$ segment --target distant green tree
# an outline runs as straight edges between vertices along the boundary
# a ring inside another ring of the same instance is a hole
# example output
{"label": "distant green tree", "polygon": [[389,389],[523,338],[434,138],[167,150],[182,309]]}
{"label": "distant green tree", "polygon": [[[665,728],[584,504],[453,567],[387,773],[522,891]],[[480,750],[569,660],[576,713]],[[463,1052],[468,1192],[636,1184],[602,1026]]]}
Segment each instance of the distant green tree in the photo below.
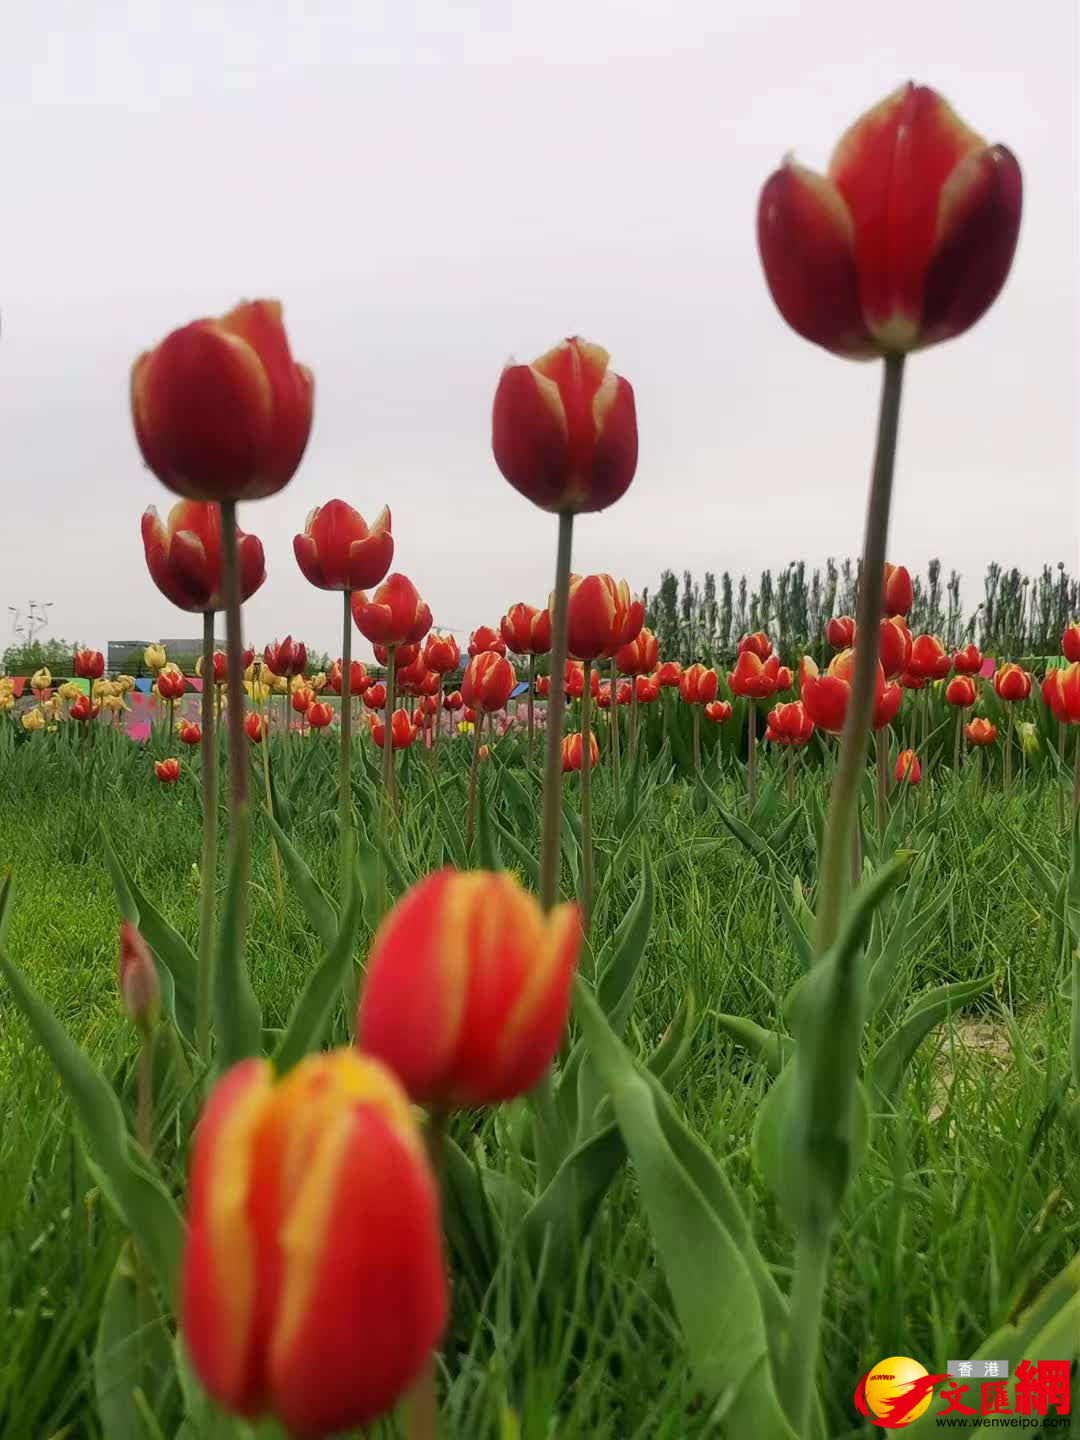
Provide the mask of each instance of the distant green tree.
{"label": "distant green tree", "polygon": [[68,642],[61,637],[11,645],[3,652],[2,663],[3,672],[10,675],[30,675],[43,666],[47,666],[54,675],[67,675],[71,672],[73,656],[76,649],[81,648],[77,642]]}

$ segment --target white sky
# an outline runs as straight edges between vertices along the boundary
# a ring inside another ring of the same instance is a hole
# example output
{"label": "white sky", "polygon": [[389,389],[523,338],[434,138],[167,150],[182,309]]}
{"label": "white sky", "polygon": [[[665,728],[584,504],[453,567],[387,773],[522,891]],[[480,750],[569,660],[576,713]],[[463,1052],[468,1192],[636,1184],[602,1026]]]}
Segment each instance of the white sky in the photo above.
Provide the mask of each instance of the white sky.
{"label": "white sky", "polygon": [[54,602],[52,633],[103,647],[108,638],[198,632],[149,582],[138,533],[141,510],[172,499],[140,464],[126,407],[130,360],[174,326],[258,294],[281,297],[295,354],[316,371],[313,439],[296,480],[277,497],[241,508],[241,524],[264,540],[269,580],[245,613],[256,643],[287,631],[338,653],[339,598],[310,588],[295,565],[290,544],[311,505],[340,494],[371,518],[385,501],[393,510],[397,568],[409,573],[448,628],[494,621],[513,600],[543,601],[550,586],[556,526],[503,482],[490,455],[490,403],[505,359],[529,360],[568,332],[602,342],[636,389],[642,450],[637,480],[616,508],[577,524],[574,569],[607,570],[653,588],[663,567],[737,571],[858,552],[878,371],[833,358],[789,333],[770,304],[757,257],[753,229],[759,186],[789,148],[818,168],[847,122],[907,77],[936,85],[976,130],[1012,146],[1025,170],[1025,212],[1017,260],[1005,293],[977,329],[909,365],[890,556],[918,567],[933,553],[964,572],[968,597],[977,600],[987,559],[1024,567],[1077,558],[1077,39],[1074,0],[905,0],[903,7],[842,0],[669,0],[461,0],[190,3],[100,1],[5,7],[0,249],[0,615],[33,597]]}

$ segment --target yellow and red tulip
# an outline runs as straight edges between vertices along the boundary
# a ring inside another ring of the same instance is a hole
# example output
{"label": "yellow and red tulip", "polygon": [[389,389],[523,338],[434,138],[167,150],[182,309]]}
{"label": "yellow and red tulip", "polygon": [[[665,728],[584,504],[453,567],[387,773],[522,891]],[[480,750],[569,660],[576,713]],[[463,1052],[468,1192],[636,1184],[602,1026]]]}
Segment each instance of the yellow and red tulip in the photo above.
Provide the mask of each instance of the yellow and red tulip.
{"label": "yellow and red tulip", "polygon": [[659,688],[679,688],[682,671],[682,667],[678,661],[664,661],[658,665],[656,673],[656,682]]}
{"label": "yellow and red tulip", "polygon": [[726,701],[715,700],[705,704],[703,713],[706,719],[717,724],[725,723],[732,715],[732,705]]}
{"label": "yellow and red tulip", "polygon": [[303,575],[314,586],[328,590],[362,590],[378,584],[387,575],[394,553],[390,511],[385,505],[370,527],[361,514],[343,500],[334,499],[315,507],[307,516],[304,532],[293,537],[294,556]]}
{"label": "yellow and red tulip", "polygon": [[[192,612],[220,611],[224,608],[221,555],[221,518],[219,505],[207,501],[181,500],[171,507],[164,524],[153,505],[142,515],[141,530],[146,563],[151,577],[160,592],[177,607]],[[241,600],[246,601],[265,581],[264,553],[260,540],[236,528],[238,570]]]}
{"label": "yellow and red tulip", "polygon": [[658,658],[658,642],[652,631],[643,627],[639,631],[635,638],[617,649],[614,656],[615,667],[620,674],[638,676],[643,676],[656,669]]}
{"label": "yellow and red tulip", "polygon": [[744,634],[737,643],[737,657],[745,653],[753,654],[760,660],[764,662],[772,653],[773,648],[768,636],[764,631]]}
{"label": "yellow and red tulip", "polygon": [[519,602],[511,606],[500,622],[500,633],[508,649],[514,653],[534,655],[549,653],[552,644],[551,623],[551,612],[547,609],[537,609],[523,602]]}
{"label": "yellow and red tulip", "polygon": [[1068,666],[1050,669],[1042,683],[1041,692],[1043,699],[1059,722],[1066,724],[1080,724],[1080,662],[1071,662]]}
{"label": "yellow and red tulip", "polygon": [[460,662],[460,647],[453,635],[431,632],[425,639],[423,650],[423,658],[429,670],[441,675],[457,669]]}
{"label": "yellow and red tulip", "polygon": [[616,581],[608,574],[572,575],[570,579],[567,613],[567,646],[569,654],[579,660],[609,658],[637,637],[641,629],[644,616],[644,606],[640,600],[632,598],[626,580]]}
{"label": "yellow and red tulip", "polygon": [[164,784],[173,784],[177,782],[180,772],[180,761],[175,758],[167,758],[154,763],[154,768],[157,779]]}
{"label": "yellow and red tulip", "polygon": [[489,714],[504,707],[516,682],[513,666],[504,657],[493,651],[483,651],[472,657],[465,669],[462,682],[461,693],[466,706]]}
{"label": "yellow and red tulip", "polygon": [[[411,717],[404,708],[394,710],[391,720],[391,748],[395,750],[407,748],[413,744],[418,734],[417,728],[413,725]],[[385,738],[384,722],[373,714],[370,718],[371,735],[376,748],[382,750]]]}
{"label": "yellow and red tulip", "polygon": [[798,748],[808,743],[814,732],[814,723],[800,701],[777,704],[768,714],[765,735],[765,741],[791,748]]}
{"label": "yellow and red tulip", "polygon": [[73,672],[76,677],[93,681],[101,678],[105,668],[103,656],[101,652],[88,649],[83,649],[75,652],[73,659]]}
{"label": "yellow and red tulip", "polygon": [[952,707],[961,708],[973,705],[977,699],[975,682],[969,674],[961,674],[953,677],[945,687],[944,696],[946,703]]}
{"label": "yellow and red tulip", "polygon": [[442,701],[443,707],[447,712],[453,713],[462,709],[464,702],[461,692],[458,689],[445,694]]}
{"label": "yellow and red tulip", "polygon": [[499,631],[490,626],[483,625],[478,627],[471,633],[468,644],[468,656],[472,658],[480,654],[488,652],[502,656],[506,655],[507,645]]}
{"label": "yellow and red tulip", "polygon": [[[372,682],[363,663],[359,661],[352,661],[350,665],[350,687],[351,693],[354,697],[363,694]],[[341,659],[333,661],[327,676],[327,686],[335,694],[341,694],[343,674]]]}
{"label": "yellow and red tulip", "polygon": [[1017,664],[1009,662],[999,666],[993,677],[993,684],[995,692],[1000,699],[1007,702],[1015,702],[1025,700],[1030,694],[1032,685],[1031,676]]}
{"label": "yellow and red tulip", "polygon": [[[806,714],[815,726],[830,733],[840,734],[844,728],[854,667],[855,650],[846,650],[834,656],[824,674],[820,673],[817,666],[809,656],[803,656],[799,666],[800,695]],[[871,729],[882,729],[894,719],[902,699],[900,685],[888,684],[879,661],[876,674]]]}
{"label": "yellow and red tulip", "polygon": [[907,783],[913,787],[921,781],[921,766],[916,754],[912,749],[906,749],[899,752],[894,773],[894,777],[897,784]]}
{"label": "yellow and red tulip", "polygon": [[718,688],[718,677],[715,671],[696,662],[682,671],[679,682],[679,692],[681,700],[685,703],[705,706],[716,699]]}
{"label": "yellow and red tulip", "polygon": [[995,726],[989,721],[982,717],[975,717],[964,726],[964,733],[970,744],[979,747],[992,745],[996,739],[997,732]]}
{"label": "yellow and red tulip", "polygon": [[951,667],[951,660],[939,637],[927,634],[920,634],[914,638],[906,668],[909,673],[930,680],[941,680],[948,674]]}
{"label": "yellow and red tulip", "polygon": [[1063,657],[1071,663],[1080,661],[1080,621],[1071,621],[1063,629],[1061,640],[1061,649]]}
{"label": "yellow and red tulip", "polygon": [[184,695],[186,688],[186,680],[183,674],[177,670],[162,669],[159,673],[157,681],[157,693],[163,700],[172,701],[179,699]]}
{"label": "yellow and red tulip", "polygon": [[251,743],[260,743],[268,733],[269,723],[267,719],[257,712],[251,711],[245,716],[244,725],[245,731]]}
{"label": "yellow and red tulip", "polygon": [[308,725],[315,729],[325,728],[332,723],[334,712],[332,706],[327,703],[314,700],[309,705],[305,713]]}
{"label": "yellow and red tulip", "polygon": [[779,660],[774,654],[762,661],[755,649],[746,649],[738,654],[734,668],[727,676],[728,687],[734,695],[757,699],[770,697],[778,688]]}
{"label": "yellow and red tulip", "polygon": [[[561,743],[561,768],[563,773],[577,772],[583,768],[583,752],[582,736],[580,732],[575,731],[563,736]],[[589,742],[590,768],[595,768],[599,762],[599,749],[596,735],[590,731]],[[626,688],[629,692],[629,683]]]}
{"label": "yellow and red tulip", "polygon": [[363,692],[363,704],[372,711],[382,710],[386,704],[386,687],[383,681],[371,683]]}
{"label": "yellow and red tulip", "polygon": [[96,718],[100,710],[100,704],[92,704],[89,697],[81,693],[71,703],[69,713],[70,718],[77,721],[88,721]]}
{"label": "yellow and red tulip", "polygon": [[199,743],[201,739],[201,726],[196,722],[182,719],[179,723],[178,736],[180,743],[187,745],[194,745]]}
{"label": "yellow and red tulip", "polygon": [[420,596],[414,585],[406,576],[396,572],[389,575],[377,588],[370,599],[361,591],[354,593],[351,603],[353,618],[360,632],[374,644],[393,645],[416,644],[422,640],[430,629],[432,620],[430,609]]}
{"label": "yellow and red tulip", "polygon": [[913,646],[913,638],[902,616],[898,614],[882,619],[879,624],[879,659],[886,677],[890,679],[902,674],[909,669]]}

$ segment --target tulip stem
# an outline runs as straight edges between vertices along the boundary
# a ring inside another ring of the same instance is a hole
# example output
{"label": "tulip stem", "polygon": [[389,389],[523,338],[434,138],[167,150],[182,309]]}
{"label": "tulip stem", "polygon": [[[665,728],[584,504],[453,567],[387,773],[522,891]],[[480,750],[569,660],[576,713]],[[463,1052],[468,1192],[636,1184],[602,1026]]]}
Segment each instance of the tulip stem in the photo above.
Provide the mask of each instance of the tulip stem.
{"label": "tulip stem", "polygon": [[175,709],[175,701],[170,699],[168,702],[167,752],[171,754],[172,746],[174,725]]}
{"label": "tulip stem", "polygon": [[466,842],[467,848],[471,848],[475,830],[475,793],[480,750],[482,742],[484,714],[482,710],[477,714],[474,730],[469,781],[467,809]]}
{"label": "tulip stem", "polygon": [[[264,783],[265,805],[267,815],[273,816],[273,809],[268,746],[269,742],[269,715],[262,729],[260,745]],[[274,836],[271,833],[270,844],[276,896],[279,910],[283,907],[284,899],[279,853]]]}
{"label": "tulip stem", "polygon": [[534,753],[534,710],[536,671],[536,653],[530,653],[529,662],[529,674],[527,708],[527,720],[528,734],[527,757],[528,765],[531,771]]}
{"label": "tulip stem", "polygon": [[618,682],[617,671],[614,659],[612,659],[610,666],[608,715],[611,741],[611,754],[615,791],[619,793],[621,786],[621,748],[617,706],[617,688]]}
{"label": "tulip stem", "polygon": [[628,752],[631,762],[636,758],[637,743],[638,710],[637,675],[630,676],[630,707]]}
{"label": "tulip stem", "polygon": [[135,1133],[137,1143],[146,1155],[150,1155],[152,1147],[153,1113],[153,1032],[151,1023],[146,1019],[138,1024],[140,1046],[136,1079],[136,1110]]}
{"label": "tulip stem", "polygon": [[587,658],[584,662],[584,681],[581,717],[581,806],[582,828],[582,881],[581,894],[583,931],[588,935],[593,898],[592,791],[591,777],[592,769],[591,732],[591,692],[592,660]]}
{"label": "tulip stem", "polygon": [[748,697],[748,741],[747,764],[747,792],[749,812],[753,813],[756,797],[756,762],[757,756],[756,733],[756,705],[753,697]]}
{"label": "tulip stem", "polygon": [[954,750],[953,763],[954,773],[958,775],[959,771],[961,754],[961,742],[963,719],[963,709],[958,706],[956,716],[956,721],[954,741]]}
{"label": "tulip stem", "polygon": [[545,911],[550,910],[556,902],[560,867],[561,837],[560,833],[562,792],[561,739],[564,699],[564,679],[567,639],[566,634],[573,523],[573,513],[565,512],[559,514],[559,521],[552,629],[551,670],[546,720],[540,883],[540,901]]}
{"label": "tulip stem", "polygon": [[701,707],[695,704],[692,708],[693,738],[693,746],[695,773],[695,778],[700,781],[702,768],[701,763]]}
{"label": "tulip stem", "polygon": [[220,502],[222,572],[226,619],[227,669],[227,726],[230,797],[229,836],[232,862],[237,868],[241,881],[235,915],[235,940],[239,945],[246,927],[247,889],[250,861],[250,830],[248,810],[248,761],[244,723],[243,654],[240,587],[236,532],[236,501],[229,499]]}
{"label": "tulip stem", "polygon": [[387,647],[387,666],[385,692],[383,747],[383,780],[384,824],[387,819],[393,800],[394,774],[392,742],[392,722],[395,698],[395,645],[390,643]]}
{"label": "tulip stem", "polygon": [[208,1066],[210,1057],[210,1016],[211,968],[213,960],[217,866],[217,809],[216,794],[217,742],[215,715],[217,686],[213,684],[214,611],[207,611],[203,618],[203,687],[201,699],[201,777],[203,825],[200,886],[199,959],[196,1018],[197,1049],[204,1064]]}
{"label": "tulip stem", "polygon": [[[887,727],[883,727],[875,733],[877,784],[876,790],[877,810],[877,823],[879,842],[883,841],[885,830],[888,786],[887,773],[888,750]],[[879,852],[879,862],[884,858]]]}
{"label": "tulip stem", "polygon": [[1076,747],[1074,754],[1073,783],[1073,796],[1074,816],[1080,812],[1080,729],[1078,729]]}
{"label": "tulip stem", "polygon": [[1008,710],[1006,710],[1006,723],[1004,727],[1004,792],[1007,797],[1011,792],[1012,753],[1012,723]]}
{"label": "tulip stem", "polygon": [[339,830],[339,913],[344,914],[352,864],[351,728],[352,724],[351,679],[351,631],[352,627],[351,602],[351,591],[347,589],[343,591],[343,625],[341,663],[340,708]]}

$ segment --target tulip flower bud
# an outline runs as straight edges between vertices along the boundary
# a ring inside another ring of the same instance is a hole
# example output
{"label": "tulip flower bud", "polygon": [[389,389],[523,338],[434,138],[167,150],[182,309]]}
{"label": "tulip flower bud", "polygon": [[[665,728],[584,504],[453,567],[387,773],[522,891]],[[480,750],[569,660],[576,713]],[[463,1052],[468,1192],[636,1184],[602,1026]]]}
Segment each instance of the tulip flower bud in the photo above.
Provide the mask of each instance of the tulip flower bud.
{"label": "tulip flower bud", "polygon": [[304,532],[294,537],[294,554],[300,569],[309,583],[327,590],[361,590],[377,584],[385,577],[393,557],[394,549],[389,508],[383,507],[370,528],[359,512],[342,500],[333,499],[321,506],[316,506],[307,516]]}
{"label": "tulip flower bud", "polygon": [[[150,670],[156,673],[165,666],[167,657],[164,647],[158,644],[149,644],[144,648],[143,657],[145,666]],[[146,517],[144,515],[144,534],[145,532]]]}
{"label": "tulip flower bud", "polygon": [[186,680],[182,673],[166,669],[162,669],[159,673],[157,681],[157,692],[163,700],[172,701],[182,697],[186,689]]}
{"label": "tulip flower bud", "polygon": [[374,711],[383,709],[386,704],[386,685],[382,682],[374,682],[363,692],[363,702],[366,707]]}
{"label": "tulip flower bud", "polygon": [[298,688],[293,690],[290,699],[290,704],[293,711],[304,716],[315,699],[314,691],[304,683]]}
{"label": "tulip flower bud", "polygon": [[712,701],[704,705],[704,717],[714,723],[721,724],[730,719],[732,712],[732,705],[726,701]]}
{"label": "tulip flower bud", "polygon": [[460,662],[460,649],[456,640],[452,635],[430,632],[424,643],[423,657],[428,669],[441,675],[457,669]]}
{"label": "tulip flower bud", "polygon": [[884,616],[906,616],[913,605],[913,587],[909,572],[905,567],[886,563],[884,567],[882,612]]}
{"label": "tulip flower bud", "polygon": [[118,984],[124,1010],[130,1020],[141,1029],[146,1030],[152,1026],[157,1017],[160,1000],[160,987],[155,965],[144,940],[136,926],[126,920],[120,922],[119,935]]}
{"label": "tulip flower bud", "polygon": [[911,652],[906,668],[909,673],[931,680],[942,679],[947,675],[951,666],[951,660],[940,639],[931,635],[923,634],[915,637],[912,643]]}
{"label": "tulip flower bud", "polygon": [[619,674],[642,676],[655,669],[658,661],[658,642],[652,631],[643,627],[633,640],[619,647],[614,656],[615,667]]}
{"label": "tulip flower bud", "polygon": [[[366,668],[362,662],[352,660],[350,670],[350,690],[353,697],[362,695],[372,682],[367,674]],[[341,659],[337,659],[332,664],[327,677],[327,686],[335,694],[341,694],[343,675]]]}
{"label": "tulip flower bud", "polygon": [[790,748],[798,748],[809,742],[814,732],[814,723],[800,701],[777,705],[768,713],[765,737],[766,741]]}
{"label": "tulip flower bud", "polygon": [[1029,697],[1031,689],[1031,676],[1015,663],[1006,663],[999,667],[993,678],[994,691],[1000,699],[1007,702],[1017,702]]}
{"label": "tulip flower bud", "polygon": [[[226,682],[227,658],[223,651],[214,651],[212,658],[212,675],[209,682],[219,686]],[[202,659],[200,655],[196,661],[196,675],[202,678],[203,672]],[[246,666],[244,678],[249,680],[253,678],[247,671]]]}
{"label": "tulip flower bud", "polygon": [[913,639],[903,619],[899,614],[880,620],[879,629],[879,659],[886,678],[892,678],[908,670],[913,646]]}
{"label": "tulip flower bud", "polygon": [[680,683],[682,668],[678,661],[665,661],[658,666],[656,674],[658,688],[678,688]]}
{"label": "tulip flower bud", "polygon": [[[843,731],[854,668],[855,651],[847,650],[835,655],[824,674],[820,673],[817,666],[809,656],[801,657],[799,669],[800,695],[805,711],[815,726],[830,733],[839,734]],[[882,666],[879,661],[876,674],[871,729],[883,729],[895,717],[902,699],[900,686],[887,684]]]}
{"label": "tulip flower bud", "polygon": [[306,712],[307,723],[314,729],[324,728],[330,725],[333,719],[334,711],[328,703],[313,701],[309,706]]}
{"label": "tulip flower bud", "polygon": [[853,647],[855,637],[856,625],[854,618],[850,616],[839,616],[830,618],[826,627],[826,639],[831,648],[838,651]]}
{"label": "tulip flower bud", "polygon": [[36,692],[51,688],[52,678],[49,668],[44,666],[36,670],[31,678],[31,689]]}
{"label": "tulip flower bud", "polygon": [[895,768],[895,780],[897,784],[906,783],[914,787],[921,781],[921,768],[919,760],[913,750],[907,749],[900,752],[898,756]]}
{"label": "tulip flower bud", "polygon": [[983,657],[977,646],[970,642],[966,647],[953,653],[952,660],[953,669],[957,675],[971,676],[978,675],[983,665]]}
{"label": "tulip flower bud", "polygon": [[[212,502],[187,500],[176,502],[163,525],[154,506],[149,507],[142,517],[141,530],[147,567],[151,577],[160,592],[176,606],[190,612],[218,611],[224,608],[221,556],[221,519],[219,506]],[[264,582],[266,569],[261,541],[237,528],[236,533],[241,600],[246,601]],[[164,650],[159,646],[148,646],[143,655],[149,669],[160,669],[164,662]],[[154,664],[150,657],[151,650],[160,653],[160,664]]]}
{"label": "tulip flower bud", "polygon": [[1071,621],[1063,630],[1061,640],[1061,649],[1063,657],[1071,663],[1080,661],[1080,621]]}
{"label": "tulip flower bud", "polygon": [[464,702],[463,697],[460,691],[447,692],[443,699],[443,708],[449,712],[455,712],[462,709]]}
{"label": "tulip flower bud", "polygon": [[1059,722],[1066,724],[1080,724],[1080,662],[1072,662],[1067,667],[1050,669],[1040,687],[1043,699]]}
{"label": "tulip flower bud", "polygon": [[488,651],[479,653],[471,659],[464,672],[461,689],[464,703],[472,708],[489,713],[504,708],[517,681],[511,663],[495,652]]}
{"label": "tulip flower bud", "polygon": [[614,657],[619,649],[636,638],[641,629],[644,612],[642,602],[632,599],[626,580],[616,582],[609,574],[585,576],[572,575],[570,579],[567,614],[567,645],[569,654],[580,660]]}
{"label": "tulip flower bud", "polygon": [[268,1061],[248,1059],[227,1070],[212,1091],[196,1128],[191,1157],[186,1238],[182,1263],[180,1328],[194,1371],[212,1398],[227,1411],[250,1420],[271,1414],[290,1435],[315,1437],[366,1427],[392,1406],[416,1379],[444,1327],[447,1306],[436,1185],[406,1096],[394,1076],[375,1059],[340,1050],[306,1057],[275,1084]]}
{"label": "tulip flower bud", "polygon": [[564,1031],[581,936],[577,905],[561,904],[545,915],[537,899],[508,873],[462,872],[444,869],[426,877],[407,892],[381,924],[371,950],[357,1014],[356,1035],[360,1050],[382,1059],[400,1077],[413,1099],[448,1107],[499,1103],[532,1089],[550,1064]]}
{"label": "tulip flower bud", "polygon": [[198,320],[169,334],[156,348],[138,357],[131,374],[131,406],[136,438],[146,464],[169,489],[190,499],[208,501],[254,499],[274,494],[288,483],[302,459],[311,426],[313,382],[310,371],[292,360],[278,302],[263,300],[241,304],[222,318]]}
{"label": "tulip flower bud", "polygon": [[180,770],[180,762],[174,758],[167,758],[154,763],[155,774],[160,782],[167,785],[175,784],[179,778]]}
{"label": "tulip flower bud", "polygon": [[996,739],[997,732],[995,726],[983,717],[976,717],[964,726],[964,733],[970,744],[979,747],[992,745]]}
{"label": "tulip flower bud", "polygon": [[178,729],[178,737],[181,743],[187,745],[194,745],[199,743],[201,739],[201,729],[198,723],[181,719]]}
{"label": "tulip flower bud", "polygon": [[263,657],[264,664],[271,673],[282,678],[290,678],[304,673],[307,661],[306,648],[303,643],[293,641],[291,636],[286,636],[284,640],[274,642],[265,647]]}
{"label": "tulip flower bud", "polygon": [[[580,772],[583,767],[583,747],[581,733],[576,731],[563,736],[561,743],[561,768],[563,773]],[[590,731],[589,740],[590,770],[599,764],[599,749],[596,735]]]}
{"label": "tulip flower bud", "polygon": [[402,574],[392,572],[377,588],[369,601],[366,593],[358,591],[353,594],[351,604],[353,619],[361,633],[371,642],[387,645],[417,644],[430,631],[432,620],[430,608],[422,600],[412,582]]}
{"label": "tulip flower bud", "polygon": [[658,697],[659,691],[652,676],[642,674],[634,677],[633,683],[638,704],[647,704],[655,702]]}
{"label": "tulip flower bud", "polygon": [[[411,717],[404,708],[394,710],[391,720],[391,748],[395,750],[407,748],[413,744],[418,734],[418,729],[413,725]],[[384,744],[384,723],[373,715],[370,720],[371,736],[376,749],[382,749]]]}
{"label": "tulip flower bud", "polygon": [[945,688],[944,696],[947,704],[953,707],[961,708],[973,705],[976,699],[976,688],[973,679],[968,675],[957,675],[952,678]]}
{"label": "tulip flower bud", "polygon": [[244,725],[245,731],[251,743],[261,743],[269,729],[269,723],[262,715],[255,711],[251,711],[245,716]]}
{"label": "tulip flower bud", "polygon": [[484,625],[476,628],[471,634],[468,645],[468,654],[471,659],[480,653],[490,652],[505,657],[507,646],[499,632],[492,627]]}
{"label": "tulip flower bud", "polygon": [[779,662],[775,654],[762,661],[754,650],[745,650],[738,654],[735,667],[727,676],[728,688],[736,695],[752,698],[766,698],[775,693],[778,685]]}
{"label": "tulip flower bud", "polygon": [[751,653],[764,663],[772,653],[772,644],[765,632],[760,631],[752,634],[744,634],[740,639],[737,645],[737,657],[745,653]]}
{"label": "tulip flower bud", "polygon": [[602,348],[572,336],[529,365],[510,365],[502,373],[494,399],[492,447],[497,466],[512,486],[542,509],[566,514],[602,510],[623,496],[632,481],[637,466],[638,440],[633,391],[629,383],[608,369],[608,354]]}
{"label": "tulip flower bud", "polygon": [[536,609],[521,601],[511,606],[500,622],[500,631],[507,648],[517,654],[547,654],[551,648],[551,612],[547,609]]}
{"label": "tulip flower bud", "polygon": [[685,703],[705,705],[715,700],[718,688],[718,678],[716,672],[699,664],[693,664],[682,672],[679,684],[680,699]]}
{"label": "tulip flower bud", "polygon": [[89,697],[80,693],[70,706],[70,718],[79,722],[83,722],[95,719],[100,710],[100,705],[92,704]]}
{"label": "tulip flower bud", "polygon": [[73,672],[76,677],[93,681],[101,678],[104,672],[104,659],[101,652],[86,649],[75,652],[73,659]]}

